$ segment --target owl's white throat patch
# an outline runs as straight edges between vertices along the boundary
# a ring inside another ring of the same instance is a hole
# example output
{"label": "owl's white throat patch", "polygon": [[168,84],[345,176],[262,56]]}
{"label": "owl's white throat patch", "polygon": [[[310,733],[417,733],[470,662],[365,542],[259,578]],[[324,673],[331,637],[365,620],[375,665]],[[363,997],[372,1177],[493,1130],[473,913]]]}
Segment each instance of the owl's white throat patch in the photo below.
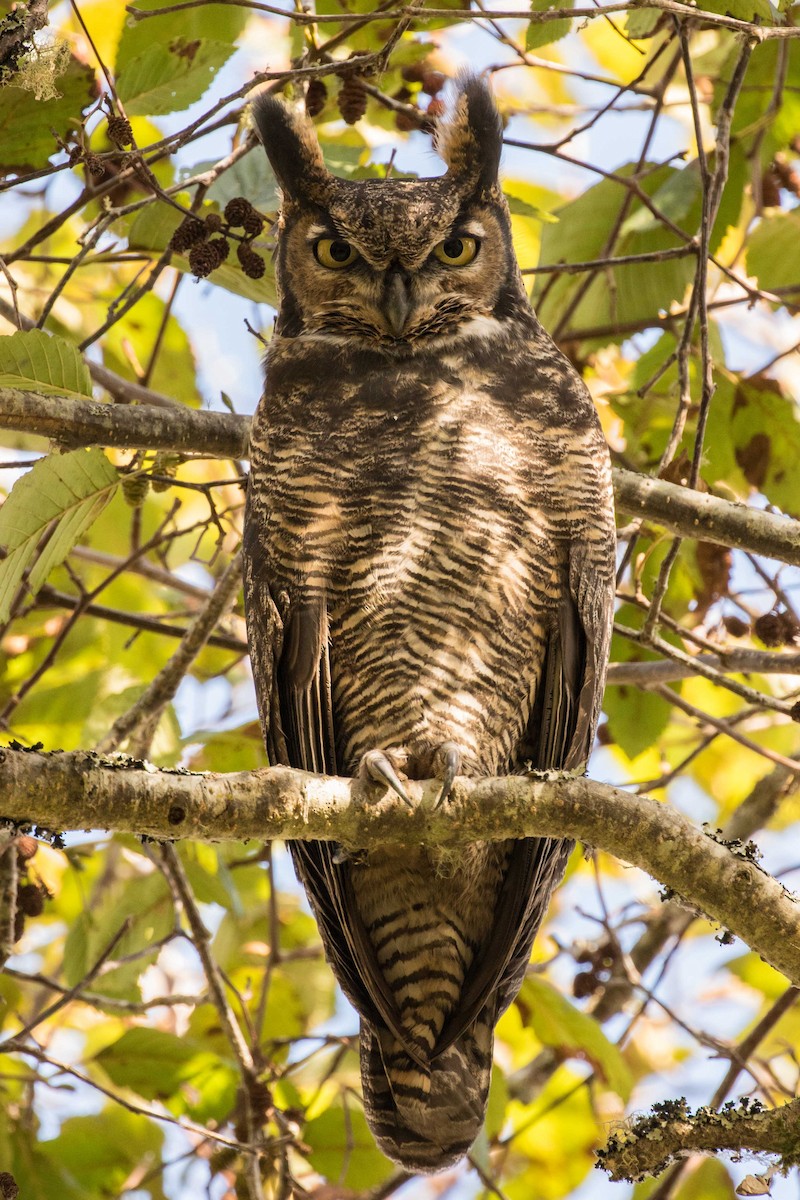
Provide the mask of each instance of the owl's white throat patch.
{"label": "owl's white throat patch", "polygon": [[505,337],[509,328],[494,317],[486,315],[480,315],[458,324],[455,328],[441,335],[438,340],[442,342],[457,341],[476,338],[483,339]]}

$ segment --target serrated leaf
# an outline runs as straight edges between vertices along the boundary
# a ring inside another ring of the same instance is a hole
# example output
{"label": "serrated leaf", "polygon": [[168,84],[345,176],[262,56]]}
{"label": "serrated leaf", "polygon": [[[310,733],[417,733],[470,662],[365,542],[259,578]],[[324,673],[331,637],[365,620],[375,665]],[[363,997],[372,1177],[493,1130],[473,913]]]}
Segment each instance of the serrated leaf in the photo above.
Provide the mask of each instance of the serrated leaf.
{"label": "serrated leaf", "polygon": [[233,52],[233,46],[229,43],[200,39],[189,42],[182,36],[168,44],[154,44],[125,67],[118,80],[118,93],[129,115],[159,115],[182,111],[201,98],[212,82],[217,71]]}
{"label": "serrated leaf", "polygon": [[[531,51],[563,39],[570,31],[572,22],[568,18],[545,21],[531,21],[528,25],[526,36],[526,50]],[[572,7],[571,3],[550,2],[552,0],[533,0],[531,7],[531,12],[545,12],[552,9],[568,7]]]}
{"label": "serrated leaf", "polygon": [[610,1042],[595,1019],[575,1007],[555,988],[540,977],[530,975],[525,981],[520,993],[520,999],[530,1013],[530,1023],[540,1041],[547,1045],[578,1052],[589,1061],[608,1087],[625,1101],[629,1098],[632,1087],[631,1074],[617,1046]]}
{"label": "serrated leaf", "polygon": [[40,330],[15,333],[0,340],[0,386],[31,390],[42,394],[84,399],[92,396],[92,384],[88,369],[75,345],[63,337],[47,334]]}
{"label": "serrated leaf", "polygon": [[157,11],[163,8],[168,10],[174,8],[170,0],[137,0],[136,10],[145,10],[154,14],[141,19],[129,18],[125,23],[116,56],[116,70],[118,75],[136,58],[144,53],[153,45],[167,45],[178,38],[183,38],[187,43],[199,39],[210,39],[220,43],[233,43],[245,26],[249,15],[247,9],[222,2],[163,12]]}
{"label": "serrated leaf", "polygon": [[[17,481],[0,511],[0,545],[7,555],[0,563],[0,622],[8,619],[13,598],[26,571],[30,568],[27,585],[31,593],[36,593],[54,567],[60,564],[110,499],[119,481],[118,473],[101,450],[95,448],[88,450],[77,450],[64,455],[51,455],[38,461],[29,472]],[[39,552],[39,542],[51,525],[53,530],[44,548]]]}
{"label": "serrated leaf", "polygon": [[59,94],[50,99],[38,99],[32,91],[8,84],[0,88],[0,175],[37,169],[46,166],[51,156],[61,151],[53,131],[64,139],[79,126],[82,110],[96,98],[95,71],[71,57],[67,70],[53,82]]}

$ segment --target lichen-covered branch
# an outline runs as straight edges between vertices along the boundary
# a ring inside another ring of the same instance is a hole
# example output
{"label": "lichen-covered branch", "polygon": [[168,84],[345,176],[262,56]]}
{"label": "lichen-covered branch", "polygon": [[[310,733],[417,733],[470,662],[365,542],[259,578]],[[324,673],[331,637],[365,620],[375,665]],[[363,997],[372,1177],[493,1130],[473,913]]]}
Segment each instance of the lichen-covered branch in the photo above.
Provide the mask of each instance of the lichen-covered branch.
{"label": "lichen-covered branch", "polygon": [[745,1151],[779,1155],[784,1167],[796,1166],[800,1158],[800,1098],[774,1109],[766,1110],[758,1102],[745,1099],[738,1104],[728,1103],[719,1111],[705,1106],[692,1113],[684,1100],[656,1104],[652,1113],[628,1123],[611,1135],[605,1148],[598,1152],[598,1165],[609,1173],[612,1180],[634,1182],[659,1173],[672,1163],[696,1152]]}
{"label": "lichen-covered branch", "polygon": [[[158,450],[240,459],[248,456],[249,418],[226,413],[200,412],[181,407],[163,408],[152,405],[116,405],[49,396],[0,386],[0,428],[42,435],[70,445],[97,445]],[[800,566],[800,522],[626,470],[614,469],[615,500],[620,511],[654,521],[673,533],[738,548]]]}
{"label": "lichen-covered branch", "polygon": [[187,837],[209,840],[272,839],[276,838],[336,840],[351,848],[388,844],[452,844],[534,834],[577,838],[635,864],[735,934],[795,984],[800,984],[800,907],[777,881],[761,871],[746,848],[729,846],[707,835],[670,806],[583,778],[514,777],[476,781],[459,779],[451,802],[440,810],[433,808],[438,792],[436,783],[408,783],[414,810],[359,780],[327,778],[287,768],[216,775],[163,770],[123,757],[104,759],[89,752],[45,753],[10,747],[0,750],[1,817],[57,830],[95,828],[135,832],[157,838]]}

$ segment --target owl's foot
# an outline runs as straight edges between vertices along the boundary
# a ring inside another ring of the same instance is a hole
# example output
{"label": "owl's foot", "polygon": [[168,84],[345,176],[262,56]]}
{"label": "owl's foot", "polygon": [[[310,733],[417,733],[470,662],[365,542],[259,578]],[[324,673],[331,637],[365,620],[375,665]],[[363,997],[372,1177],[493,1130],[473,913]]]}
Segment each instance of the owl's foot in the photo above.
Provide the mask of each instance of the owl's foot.
{"label": "owl's foot", "polygon": [[372,780],[390,788],[407,804],[413,808],[413,804],[390,759],[383,751],[375,749],[364,754],[361,761],[360,773],[365,774]]}
{"label": "owl's foot", "polygon": [[455,742],[447,741],[438,746],[434,754],[432,764],[434,777],[442,781],[442,789],[433,808],[438,809],[449,797],[455,779],[459,772],[462,757],[460,748]]}

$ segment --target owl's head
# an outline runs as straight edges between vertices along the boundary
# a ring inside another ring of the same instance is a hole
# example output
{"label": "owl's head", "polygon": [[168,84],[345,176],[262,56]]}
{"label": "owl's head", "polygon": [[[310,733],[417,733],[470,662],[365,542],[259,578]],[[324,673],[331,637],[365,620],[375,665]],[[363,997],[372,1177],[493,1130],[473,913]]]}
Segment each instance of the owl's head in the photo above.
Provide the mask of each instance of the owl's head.
{"label": "owl's head", "polygon": [[481,79],[471,77],[461,80],[448,122],[443,123],[435,146],[449,168],[443,176],[416,180],[342,180],[327,171],[312,123],[271,96],[259,96],[253,103],[254,120],[283,194],[275,266],[281,306],[277,329],[282,336],[314,335],[372,344],[397,352],[428,339],[492,332],[495,322],[529,309],[512,246],[508,211],[497,180],[503,128],[489,89]]}

